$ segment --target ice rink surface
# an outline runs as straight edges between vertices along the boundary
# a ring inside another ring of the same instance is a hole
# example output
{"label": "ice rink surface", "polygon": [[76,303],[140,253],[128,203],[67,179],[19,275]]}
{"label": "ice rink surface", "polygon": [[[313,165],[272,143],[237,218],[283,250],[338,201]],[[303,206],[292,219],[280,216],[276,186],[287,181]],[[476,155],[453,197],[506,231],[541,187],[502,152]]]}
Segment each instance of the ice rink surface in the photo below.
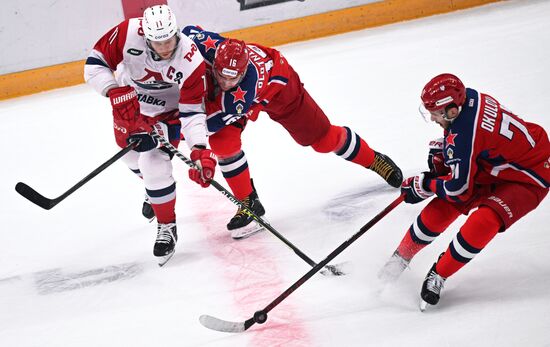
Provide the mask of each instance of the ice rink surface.
{"label": "ice rink surface", "polygon": [[[140,181],[121,163],[117,163],[48,212],[33,205],[14,192],[14,185],[21,180],[49,197],[57,197],[117,151],[112,132],[109,102],[85,85],[0,102],[3,168],[0,172],[1,211],[0,254],[0,346],[14,346],[474,346],[550,346],[550,199],[495,240],[473,261],[447,281],[440,304],[423,314],[418,310],[419,292],[425,274],[459,229],[463,217],[416,257],[395,285],[383,288],[375,276],[425,203],[400,206],[334,260],[350,263],[347,277],[315,276],[269,313],[268,321],[238,335],[206,330],[197,319],[203,313],[230,320],[243,321],[268,304],[310,269],[308,265],[275,237],[266,232],[238,242],[232,241],[224,227],[236,208],[215,189],[201,189],[187,179],[186,164],[174,158],[174,172],[178,185],[177,216],[179,240],[174,258],[160,269],[151,254],[157,226],[146,222],[140,213],[144,190]],[[457,74],[467,86],[492,95],[521,117],[550,129],[548,86],[550,79],[550,2],[540,0],[508,1],[470,10],[280,47],[307,87],[334,124],[350,126],[375,149],[391,156],[409,176],[425,170],[428,142],[442,133],[437,126],[425,123],[418,114],[420,88],[433,76],[446,71]],[[271,224],[312,259],[320,261],[399,195],[397,190],[386,189],[379,176],[330,154],[323,155],[297,145],[280,126],[262,114],[258,122],[249,124],[243,139],[252,175]],[[226,185],[219,171],[216,178]]]}

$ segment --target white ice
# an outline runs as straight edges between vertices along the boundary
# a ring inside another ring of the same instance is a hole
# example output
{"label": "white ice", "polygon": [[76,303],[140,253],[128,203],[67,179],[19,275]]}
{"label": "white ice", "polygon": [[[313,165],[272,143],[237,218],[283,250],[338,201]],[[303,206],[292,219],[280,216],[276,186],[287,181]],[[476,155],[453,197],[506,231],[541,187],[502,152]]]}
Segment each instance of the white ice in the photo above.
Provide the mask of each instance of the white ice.
{"label": "white ice", "polygon": [[[203,313],[234,321],[243,321],[268,304],[309,270],[309,266],[274,236],[264,233],[236,243],[229,238],[224,226],[236,208],[215,189],[201,189],[187,179],[185,163],[173,159],[178,186],[177,221],[180,238],[174,258],[164,267],[159,269],[152,254],[156,226],[141,218],[142,183],[118,162],[48,212],[20,197],[13,188],[21,180],[48,197],[57,197],[117,151],[113,138],[109,103],[85,85],[0,102],[1,140],[3,167],[0,174],[1,209],[0,256],[0,346],[426,346],[550,346],[550,199],[495,240],[475,259],[447,281],[440,304],[424,313],[418,310],[419,292],[424,276],[440,252],[444,251],[464,219],[460,220],[415,258],[410,267],[392,287],[382,288],[375,276],[424,204],[401,205],[335,259],[335,263],[349,261],[349,275],[341,277],[314,276],[269,313],[267,324],[253,326],[242,334],[219,333],[202,327],[197,318]],[[334,124],[347,125],[364,137],[372,147],[391,156],[410,175],[424,170],[428,141],[440,135],[439,127],[425,123],[417,114],[420,90],[428,79],[441,72],[457,73],[467,85],[490,94],[525,119],[550,129],[548,86],[550,79],[550,2],[539,0],[505,2],[470,10],[280,47]],[[283,129],[264,115],[244,132],[244,146],[258,191],[273,226],[309,257],[319,262],[399,195],[397,191],[386,189],[380,178],[331,154],[322,155],[296,145]],[[219,171],[216,178],[225,185]]]}

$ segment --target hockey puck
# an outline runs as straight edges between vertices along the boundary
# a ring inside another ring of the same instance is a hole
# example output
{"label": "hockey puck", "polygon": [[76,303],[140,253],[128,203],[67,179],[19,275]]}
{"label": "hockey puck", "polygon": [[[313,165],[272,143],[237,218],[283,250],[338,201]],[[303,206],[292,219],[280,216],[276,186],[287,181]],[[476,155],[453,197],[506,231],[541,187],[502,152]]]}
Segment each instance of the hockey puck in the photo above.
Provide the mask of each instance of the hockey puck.
{"label": "hockey puck", "polygon": [[262,324],[266,322],[267,318],[267,314],[263,311],[256,311],[253,317],[255,322],[259,324]]}

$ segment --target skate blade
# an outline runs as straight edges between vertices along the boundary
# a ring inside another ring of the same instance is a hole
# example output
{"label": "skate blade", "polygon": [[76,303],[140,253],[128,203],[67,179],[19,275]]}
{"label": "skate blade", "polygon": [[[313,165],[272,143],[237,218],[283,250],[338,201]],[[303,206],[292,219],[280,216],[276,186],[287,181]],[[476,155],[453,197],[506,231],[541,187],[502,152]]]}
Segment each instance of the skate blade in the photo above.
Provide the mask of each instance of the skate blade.
{"label": "skate blade", "polygon": [[164,265],[171,259],[175,252],[173,250],[172,252],[164,256],[162,256],[156,257],[158,262],[159,267],[161,267]]}
{"label": "skate blade", "polygon": [[431,305],[426,302],[427,301],[421,300],[420,304],[420,308],[419,306],[421,312],[423,312]]}
{"label": "skate blade", "polygon": [[251,236],[259,232],[264,230],[265,228],[258,223],[254,221],[249,224],[248,225],[241,228],[235,229],[231,231],[231,237],[235,240],[239,240],[250,237]]}

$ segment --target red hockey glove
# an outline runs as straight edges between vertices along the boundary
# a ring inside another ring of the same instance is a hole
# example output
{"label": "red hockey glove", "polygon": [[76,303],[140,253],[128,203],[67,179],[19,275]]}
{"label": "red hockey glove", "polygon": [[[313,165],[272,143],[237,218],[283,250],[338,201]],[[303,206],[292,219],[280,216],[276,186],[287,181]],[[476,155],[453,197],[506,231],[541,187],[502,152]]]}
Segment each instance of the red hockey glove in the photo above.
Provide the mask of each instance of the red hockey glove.
{"label": "red hockey glove", "polygon": [[448,175],[451,171],[449,167],[445,165],[444,161],[444,157],[443,138],[437,139],[429,142],[429,147],[428,166],[431,174],[435,177]]}
{"label": "red hockey glove", "polygon": [[128,136],[137,131],[137,122],[140,116],[140,105],[137,98],[137,94],[134,88],[130,86],[116,87],[108,91],[108,95],[110,99],[113,111],[114,129],[116,142],[121,147],[126,147]]}
{"label": "red hockey glove", "polygon": [[189,178],[199,184],[204,188],[209,186],[211,181],[214,176],[216,164],[216,158],[212,151],[208,149],[196,149],[191,152],[190,156],[192,161],[196,164],[198,168],[193,168],[189,169]]}
{"label": "red hockey glove", "polygon": [[424,186],[425,174],[421,173],[420,175],[408,178],[402,183],[401,188],[401,194],[405,195],[404,201],[407,203],[414,204],[422,201],[434,195],[434,193],[430,191]]}

